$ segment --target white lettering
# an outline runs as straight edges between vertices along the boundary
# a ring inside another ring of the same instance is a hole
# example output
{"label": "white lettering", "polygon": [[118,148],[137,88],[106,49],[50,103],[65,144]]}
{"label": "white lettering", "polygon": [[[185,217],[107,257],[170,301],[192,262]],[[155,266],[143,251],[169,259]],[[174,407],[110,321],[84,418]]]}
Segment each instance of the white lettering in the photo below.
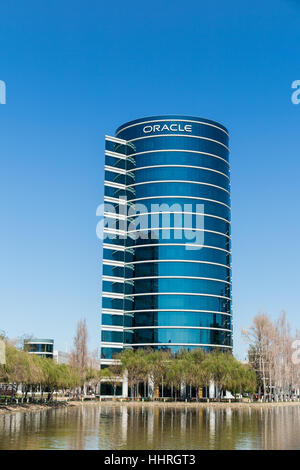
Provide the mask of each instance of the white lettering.
{"label": "white lettering", "polygon": [[6,85],[4,81],[2,80],[0,80],[0,104],[6,104]]}
{"label": "white lettering", "polygon": [[295,80],[292,84],[292,88],[297,90],[293,92],[292,95],[291,99],[293,104],[297,104],[296,105],[300,103],[300,80]]}
{"label": "white lettering", "polygon": [[165,123],[161,125],[160,124],[144,126],[143,131],[145,133],[152,133],[168,131],[177,132],[192,132],[192,125],[190,124],[183,125],[182,123],[173,123],[169,125]]}

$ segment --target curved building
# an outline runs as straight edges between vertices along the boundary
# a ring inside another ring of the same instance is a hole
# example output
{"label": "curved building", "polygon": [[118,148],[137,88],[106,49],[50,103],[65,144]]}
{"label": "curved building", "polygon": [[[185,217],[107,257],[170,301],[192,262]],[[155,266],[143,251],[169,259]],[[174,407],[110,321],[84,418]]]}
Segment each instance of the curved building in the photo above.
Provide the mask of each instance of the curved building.
{"label": "curved building", "polygon": [[223,125],[206,119],[186,116],[170,115],[141,118],[124,124],[117,129],[115,137],[106,136],[104,228],[101,359],[103,364],[110,364],[114,355],[126,347],[147,347],[168,349],[175,353],[180,349],[202,348],[208,350],[215,348],[227,350],[232,348],[231,299],[230,187],[228,132]]}
{"label": "curved building", "polygon": [[24,340],[24,350],[31,354],[35,354],[41,357],[53,359],[54,340],[52,339],[41,339],[34,338],[30,339]]}

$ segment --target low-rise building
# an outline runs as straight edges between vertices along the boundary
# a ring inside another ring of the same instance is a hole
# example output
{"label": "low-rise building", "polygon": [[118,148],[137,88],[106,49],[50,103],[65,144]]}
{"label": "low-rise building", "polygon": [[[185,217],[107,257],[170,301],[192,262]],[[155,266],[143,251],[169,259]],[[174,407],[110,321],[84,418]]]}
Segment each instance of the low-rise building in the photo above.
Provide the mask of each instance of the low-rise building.
{"label": "low-rise building", "polygon": [[61,364],[69,364],[70,356],[70,354],[66,352],[55,350],[53,353],[53,358],[56,363]]}
{"label": "low-rise building", "polygon": [[53,339],[48,339],[30,338],[32,339],[28,339],[24,340],[24,350],[31,354],[35,354],[41,357],[45,358],[49,358],[53,359],[54,341]]}

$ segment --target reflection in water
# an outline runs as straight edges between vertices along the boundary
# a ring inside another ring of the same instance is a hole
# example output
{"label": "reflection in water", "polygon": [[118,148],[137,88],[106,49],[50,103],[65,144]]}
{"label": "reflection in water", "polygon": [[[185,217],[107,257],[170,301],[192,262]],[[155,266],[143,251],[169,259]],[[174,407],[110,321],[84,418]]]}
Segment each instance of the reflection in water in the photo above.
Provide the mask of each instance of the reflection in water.
{"label": "reflection in water", "polygon": [[258,407],[238,409],[230,406],[218,409],[211,406],[206,408],[156,406],[150,407],[141,405],[136,407],[124,404],[117,406],[97,404],[91,405],[23,413],[0,415],[0,449],[199,449],[300,449],[300,406]]}

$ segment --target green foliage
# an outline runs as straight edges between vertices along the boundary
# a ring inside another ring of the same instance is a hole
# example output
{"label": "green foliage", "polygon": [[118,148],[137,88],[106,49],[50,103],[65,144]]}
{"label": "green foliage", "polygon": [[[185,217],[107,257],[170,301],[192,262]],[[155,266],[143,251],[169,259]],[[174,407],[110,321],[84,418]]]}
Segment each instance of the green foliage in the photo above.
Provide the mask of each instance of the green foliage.
{"label": "green foliage", "polygon": [[[39,388],[42,392],[47,391],[49,399],[55,391],[62,390],[73,390],[83,385],[83,380],[81,372],[78,368],[65,364],[58,364],[52,359],[41,358],[38,355],[30,354],[25,351],[17,349],[7,341],[6,344],[6,364],[0,367],[0,382],[14,385],[16,390],[20,383],[27,394],[28,390],[33,393]],[[88,382],[94,379],[98,382],[100,378],[100,371],[93,369],[89,367],[86,372],[86,379]]]}
{"label": "green foliage", "polygon": [[[163,382],[170,387],[175,388],[175,397],[182,384],[187,386],[194,387],[198,390],[209,385],[210,381],[214,382],[218,389],[220,399],[224,390],[231,390],[233,394],[242,393],[255,393],[257,387],[256,374],[252,368],[239,362],[229,353],[214,351],[210,353],[206,353],[201,349],[197,349],[190,351],[182,350],[175,357],[165,351],[154,351],[150,349],[140,349],[135,350],[131,349],[125,349],[117,358],[120,362],[120,366],[123,372],[127,371],[129,385],[133,387],[137,387],[139,382],[146,381],[150,378],[155,388]],[[114,372],[111,367],[107,373],[113,378]]]}
{"label": "green foliage", "polygon": [[157,391],[159,385],[163,384],[171,387],[174,391],[175,399],[182,385],[195,388],[198,392],[200,388],[208,386],[212,379],[219,390],[219,399],[223,390],[229,390],[234,394],[248,393],[252,394],[256,392],[257,384],[255,371],[249,366],[241,364],[229,353],[221,353],[217,351],[210,353],[206,353],[199,348],[191,351],[183,350],[175,356],[166,351],[154,351],[150,349],[126,349],[117,357],[118,361],[107,369],[97,370],[90,366],[86,368],[83,374],[81,369],[70,365],[58,364],[51,359],[46,359],[17,349],[6,340],[6,364],[0,366],[0,382],[14,385],[15,391],[21,383],[26,395],[29,390],[33,393],[38,389],[48,393],[48,399],[58,390],[78,392],[86,384],[96,384],[103,379],[112,383],[115,393],[124,373],[128,375],[128,381],[134,396],[138,396],[139,384],[149,382],[149,377],[153,385],[153,389]]}

